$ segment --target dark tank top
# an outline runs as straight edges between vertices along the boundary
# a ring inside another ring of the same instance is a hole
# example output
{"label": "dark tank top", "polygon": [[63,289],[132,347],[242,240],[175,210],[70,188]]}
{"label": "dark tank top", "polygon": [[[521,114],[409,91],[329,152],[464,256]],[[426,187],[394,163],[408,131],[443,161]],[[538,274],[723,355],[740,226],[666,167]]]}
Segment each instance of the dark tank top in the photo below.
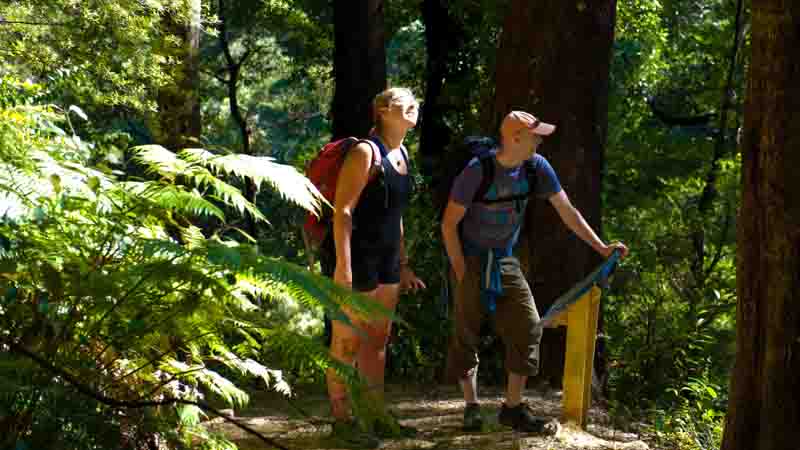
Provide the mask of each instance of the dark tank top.
{"label": "dark tank top", "polygon": [[[401,221],[402,215],[408,205],[412,190],[411,178],[408,174],[404,175],[398,172],[387,156],[387,150],[381,141],[376,136],[369,139],[376,143],[381,152],[381,172],[366,185],[361,194],[353,215],[353,230],[351,240],[351,247],[362,249],[387,249],[399,246],[401,233]],[[401,152],[406,164],[407,170],[410,174],[410,165],[404,147]]]}

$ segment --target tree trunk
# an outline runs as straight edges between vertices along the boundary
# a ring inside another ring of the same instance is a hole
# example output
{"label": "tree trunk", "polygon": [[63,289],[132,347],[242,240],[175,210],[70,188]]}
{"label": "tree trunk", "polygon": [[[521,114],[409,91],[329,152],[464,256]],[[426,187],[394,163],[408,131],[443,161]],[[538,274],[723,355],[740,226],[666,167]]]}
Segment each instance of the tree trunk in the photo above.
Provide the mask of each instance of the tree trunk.
{"label": "tree trunk", "polygon": [[742,147],[742,200],[739,215],[737,284],[738,294],[737,319],[737,358],[731,382],[729,404],[722,450],[794,450],[800,441],[800,305],[797,294],[800,289],[800,184],[796,179],[800,169],[800,118],[796,115],[800,101],[800,62],[795,51],[800,45],[800,0],[753,0],[752,5],[752,52],[746,101]]}
{"label": "tree trunk", "polygon": [[189,23],[178,22],[173,15],[165,16],[165,28],[179,38],[181,45],[177,48],[172,49],[170,56],[181,62],[173,72],[174,84],[162,88],[159,92],[157,98],[159,113],[153,132],[156,142],[172,150],[195,146],[201,134],[201,120],[198,90],[198,68],[201,14],[201,0],[185,0],[190,19]]}
{"label": "tree trunk", "polygon": [[[513,109],[527,110],[542,120],[557,124],[557,132],[546,139],[540,151],[553,165],[566,192],[596,232],[600,233],[601,215],[601,173],[604,162],[604,147],[606,138],[610,60],[614,31],[616,0],[580,1],[572,3],[555,0],[513,0],[505,21],[498,52],[494,109],[489,112],[491,130],[496,130],[503,116]],[[542,202],[531,202],[528,208],[525,237],[519,247],[521,259],[527,259],[528,274],[540,312],[545,311],[552,301],[586,275],[600,260],[599,256],[566,228],[552,207]],[[540,379],[560,387],[563,372],[565,345],[564,330],[547,330],[542,341]],[[602,340],[598,344],[598,354],[602,354]]]}
{"label": "tree trunk", "polygon": [[366,136],[373,125],[371,102],[375,95],[386,88],[386,71],[385,38],[383,0],[334,0],[334,36],[335,40],[334,63],[335,90],[332,108],[334,139],[349,136]]}
{"label": "tree trunk", "polygon": [[[423,0],[421,7],[423,21],[425,25],[426,67],[426,87],[424,103],[425,107],[422,112],[419,150],[423,175],[439,174],[440,156],[451,140],[452,131],[444,119],[449,106],[443,95],[446,82],[453,82],[458,70],[453,63],[463,45],[464,30],[451,15],[445,0]],[[439,180],[434,179],[434,187]]]}

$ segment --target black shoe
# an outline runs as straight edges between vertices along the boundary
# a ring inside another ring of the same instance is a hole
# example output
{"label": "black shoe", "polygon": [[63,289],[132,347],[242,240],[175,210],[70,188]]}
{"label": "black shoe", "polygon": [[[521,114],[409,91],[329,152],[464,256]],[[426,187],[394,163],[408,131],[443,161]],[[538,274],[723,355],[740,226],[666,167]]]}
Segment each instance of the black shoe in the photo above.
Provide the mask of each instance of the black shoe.
{"label": "black shoe", "polygon": [[483,417],[480,410],[480,405],[477,403],[468,403],[464,409],[463,426],[463,431],[481,431],[483,424]]}
{"label": "black shoe", "polygon": [[377,437],[363,429],[357,422],[352,420],[348,421],[341,421],[337,420],[333,425],[329,440],[336,445],[341,447],[353,449],[373,449],[379,447],[381,441]]}
{"label": "black shoe", "polygon": [[551,420],[533,415],[529,406],[525,403],[521,403],[515,407],[510,408],[503,404],[499,413],[498,418],[499,423],[512,428],[517,431],[523,432],[534,433],[550,436],[555,435],[558,431],[560,426],[556,420]]}

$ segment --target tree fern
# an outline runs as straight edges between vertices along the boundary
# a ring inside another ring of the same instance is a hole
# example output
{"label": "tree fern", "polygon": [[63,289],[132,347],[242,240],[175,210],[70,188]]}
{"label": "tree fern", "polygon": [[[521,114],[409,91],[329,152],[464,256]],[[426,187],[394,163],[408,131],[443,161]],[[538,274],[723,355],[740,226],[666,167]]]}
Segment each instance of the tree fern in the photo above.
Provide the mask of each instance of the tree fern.
{"label": "tree fern", "polygon": [[[170,401],[199,402],[209,395],[238,408],[249,399],[227,374],[261,379],[264,385],[287,395],[292,391],[280,368],[259,359],[262,355],[280,355],[279,361],[298,360],[319,368],[333,367],[354,384],[360,380],[353,368],[331,361],[324,346],[268,314],[275,304],[297,305],[303,309],[324,308],[333,318],[350,323],[342,308],[361,314],[390,316],[389,311],[362,295],[352,293],[300,267],[260,253],[257,247],[205,233],[191,221],[199,215],[225,220],[225,206],[263,221],[267,218],[233,186],[218,176],[250,177],[258,184],[269,184],[289,200],[310,209],[319,208],[319,198],[302,175],[264,158],[242,158],[232,155],[218,156],[199,150],[187,150],[178,155],[157,146],[139,147],[136,158],[150,168],[152,180],[120,182],[88,166],[86,143],[55,132],[50,126],[57,117],[47,111],[38,119],[20,120],[17,145],[0,146],[0,161],[12,146],[15,155],[47,152],[14,167],[13,178],[0,172],[0,198],[16,198],[20,204],[14,221],[0,217],[0,329],[7,330],[0,338],[5,360],[0,360],[0,408],[7,417],[34,417],[24,430],[0,429],[2,446],[22,435],[65,436],[64,422],[76,433],[98,434],[96,442],[118,442],[125,428],[161,434],[184,443],[190,434],[216,440],[191,418],[197,412]],[[129,405],[160,403],[166,408],[134,408]],[[23,401],[13,392],[26,392],[38,402]],[[6,371],[4,367],[20,367],[21,373]],[[176,428],[176,421],[185,422],[186,429]]]}
{"label": "tree fern", "polygon": [[212,168],[215,173],[220,174],[234,175],[253,180],[259,188],[262,184],[267,184],[285,199],[310,211],[319,212],[320,208],[320,202],[324,200],[315,186],[292,166],[275,163],[273,158],[238,154],[220,155],[215,155],[203,149],[186,149],[179,154],[188,161],[198,163]]}
{"label": "tree fern", "polygon": [[155,203],[158,207],[183,212],[191,216],[211,216],[224,221],[225,217],[223,211],[211,202],[206,199],[197,190],[187,190],[181,187],[173,185],[164,185],[153,182],[127,182],[123,183],[119,183],[119,188],[138,195]]}

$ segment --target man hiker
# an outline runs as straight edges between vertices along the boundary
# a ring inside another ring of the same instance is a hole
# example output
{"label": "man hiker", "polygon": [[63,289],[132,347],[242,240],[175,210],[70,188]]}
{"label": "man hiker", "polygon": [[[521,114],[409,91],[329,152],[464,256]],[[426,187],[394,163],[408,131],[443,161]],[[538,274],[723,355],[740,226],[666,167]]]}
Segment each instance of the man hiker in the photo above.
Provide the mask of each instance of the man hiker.
{"label": "man hiker", "polygon": [[[527,404],[522,401],[522,392],[528,376],[537,374],[541,327],[537,325],[540,320],[529,285],[512,250],[517,240],[524,217],[529,194],[549,200],[566,226],[605,258],[618,248],[624,257],[629,249],[622,243],[605,244],[594,232],[567,197],[550,163],[536,152],[544,137],[555,132],[555,126],[542,122],[528,112],[514,111],[506,116],[501,124],[499,147],[490,152],[487,159],[473,158],[454,180],[441,225],[446,250],[457,281],[454,304],[455,326],[450,341],[447,372],[450,379],[457,379],[462,389],[465,401],[464,430],[480,431],[483,421],[477,395],[478,348],[481,324],[485,318],[490,318],[505,347],[505,366],[508,376],[505,400],[499,413],[499,423],[519,431],[555,434],[558,426],[533,415]],[[481,165],[494,164],[493,179],[485,193],[478,193],[485,171]],[[530,169],[536,174],[526,174]]]}

